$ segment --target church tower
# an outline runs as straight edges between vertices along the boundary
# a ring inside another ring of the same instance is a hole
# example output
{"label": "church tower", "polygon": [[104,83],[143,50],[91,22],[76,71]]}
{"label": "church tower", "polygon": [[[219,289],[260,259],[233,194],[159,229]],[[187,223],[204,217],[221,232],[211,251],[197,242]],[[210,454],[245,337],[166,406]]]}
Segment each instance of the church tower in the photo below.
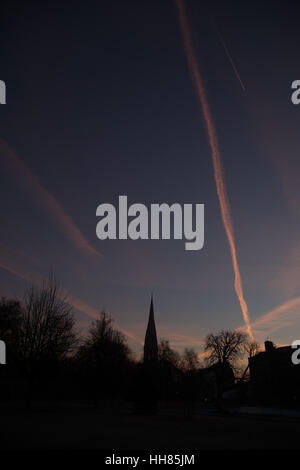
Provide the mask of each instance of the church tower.
{"label": "church tower", "polygon": [[149,317],[145,338],[144,347],[144,362],[157,362],[158,358],[158,350],[157,337],[154,316],[153,299],[151,295],[151,299]]}

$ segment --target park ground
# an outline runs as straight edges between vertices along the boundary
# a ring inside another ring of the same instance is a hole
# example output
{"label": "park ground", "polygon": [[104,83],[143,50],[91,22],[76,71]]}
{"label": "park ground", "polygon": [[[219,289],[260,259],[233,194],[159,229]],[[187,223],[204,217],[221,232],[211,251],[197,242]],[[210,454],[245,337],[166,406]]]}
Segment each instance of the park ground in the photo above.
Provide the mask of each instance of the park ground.
{"label": "park ground", "polygon": [[299,440],[298,436],[300,420],[292,417],[224,414],[213,411],[208,411],[197,413],[192,417],[186,416],[179,410],[166,410],[154,415],[146,416],[130,412],[74,406],[57,409],[35,409],[27,411],[23,409],[1,409],[0,414],[1,423],[0,438],[0,449],[15,450],[89,450],[114,449],[118,450],[135,449],[145,450],[150,449],[192,449],[204,450],[221,449],[299,449]]}

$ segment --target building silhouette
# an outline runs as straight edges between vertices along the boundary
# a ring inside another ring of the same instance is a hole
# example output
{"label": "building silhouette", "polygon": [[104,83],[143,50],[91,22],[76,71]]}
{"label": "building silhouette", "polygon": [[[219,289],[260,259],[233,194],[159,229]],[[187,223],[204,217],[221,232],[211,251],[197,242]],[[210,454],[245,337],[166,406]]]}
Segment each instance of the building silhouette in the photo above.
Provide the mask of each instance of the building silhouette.
{"label": "building silhouette", "polygon": [[294,349],[290,346],[275,347],[271,341],[265,341],[265,351],[260,352],[249,359],[250,381],[251,391],[254,396],[265,399],[270,402],[278,399],[299,401],[300,397],[300,366],[296,365],[292,363],[292,354]]}
{"label": "building silhouette", "polygon": [[150,307],[148,323],[146,332],[145,336],[144,347],[144,363],[153,363],[158,361],[158,347],[156,329],[155,323],[154,316],[153,297],[151,295],[151,300]]}

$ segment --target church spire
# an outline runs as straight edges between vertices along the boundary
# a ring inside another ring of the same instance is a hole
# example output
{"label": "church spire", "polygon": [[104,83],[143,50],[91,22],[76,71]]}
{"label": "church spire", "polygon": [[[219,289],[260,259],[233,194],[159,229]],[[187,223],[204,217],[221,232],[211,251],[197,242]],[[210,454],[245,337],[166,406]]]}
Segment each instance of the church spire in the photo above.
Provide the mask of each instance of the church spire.
{"label": "church spire", "polygon": [[154,362],[158,360],[158,350],[157,337],[154,317],[153,296],[151,296],[151,301],[150,305],[149,318],[145,337],[144,348],[144,362],[150,362],[148,361]]}

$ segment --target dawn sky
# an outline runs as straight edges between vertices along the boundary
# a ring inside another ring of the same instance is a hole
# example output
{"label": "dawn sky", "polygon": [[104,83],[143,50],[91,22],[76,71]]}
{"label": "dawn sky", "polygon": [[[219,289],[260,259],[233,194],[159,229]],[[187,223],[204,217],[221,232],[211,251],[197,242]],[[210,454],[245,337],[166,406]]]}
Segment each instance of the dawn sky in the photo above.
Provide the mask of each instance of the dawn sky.
{"label": "dawn sky", "polygon": [[[175,1],[148,1],[74,2],[22,2],[18,8],[6,4],[1,15],[1,78],[7,86],[7,104],[1,106],[0,156],[1,166],[0,295],[21,297],[29,281],[38,283],[53,270],[73,304],[80,329],[84,329],[101,309],[106,309],[119,329],[128,334],[130,346],[140,353],[143,341],[152,291],[158,336],[169,339],[174,348],[194,347],[199,352],[205,334],[224,328],[236,328],[244,325],[241,309],[234,290],[234,276],[228,243],[222,222],[214,177],[212,159],[201,108],[189,70]],[[298,21],[299,5],[281,2],[216,2],[185,1],[197,58],[221,151],[241,276],[254,336],[259,343],[270,337],[276,344],[289,344],[300,337],[300,174],[299,143],[300,107],[291,103],[291,83],[300,78]],[[96,236],[96,207],[102,203],[117,204],[119,195],[127,195],[129,203],[205,204],[205,244],[201,251],[185,251],[184,240],[99,240]]]}

